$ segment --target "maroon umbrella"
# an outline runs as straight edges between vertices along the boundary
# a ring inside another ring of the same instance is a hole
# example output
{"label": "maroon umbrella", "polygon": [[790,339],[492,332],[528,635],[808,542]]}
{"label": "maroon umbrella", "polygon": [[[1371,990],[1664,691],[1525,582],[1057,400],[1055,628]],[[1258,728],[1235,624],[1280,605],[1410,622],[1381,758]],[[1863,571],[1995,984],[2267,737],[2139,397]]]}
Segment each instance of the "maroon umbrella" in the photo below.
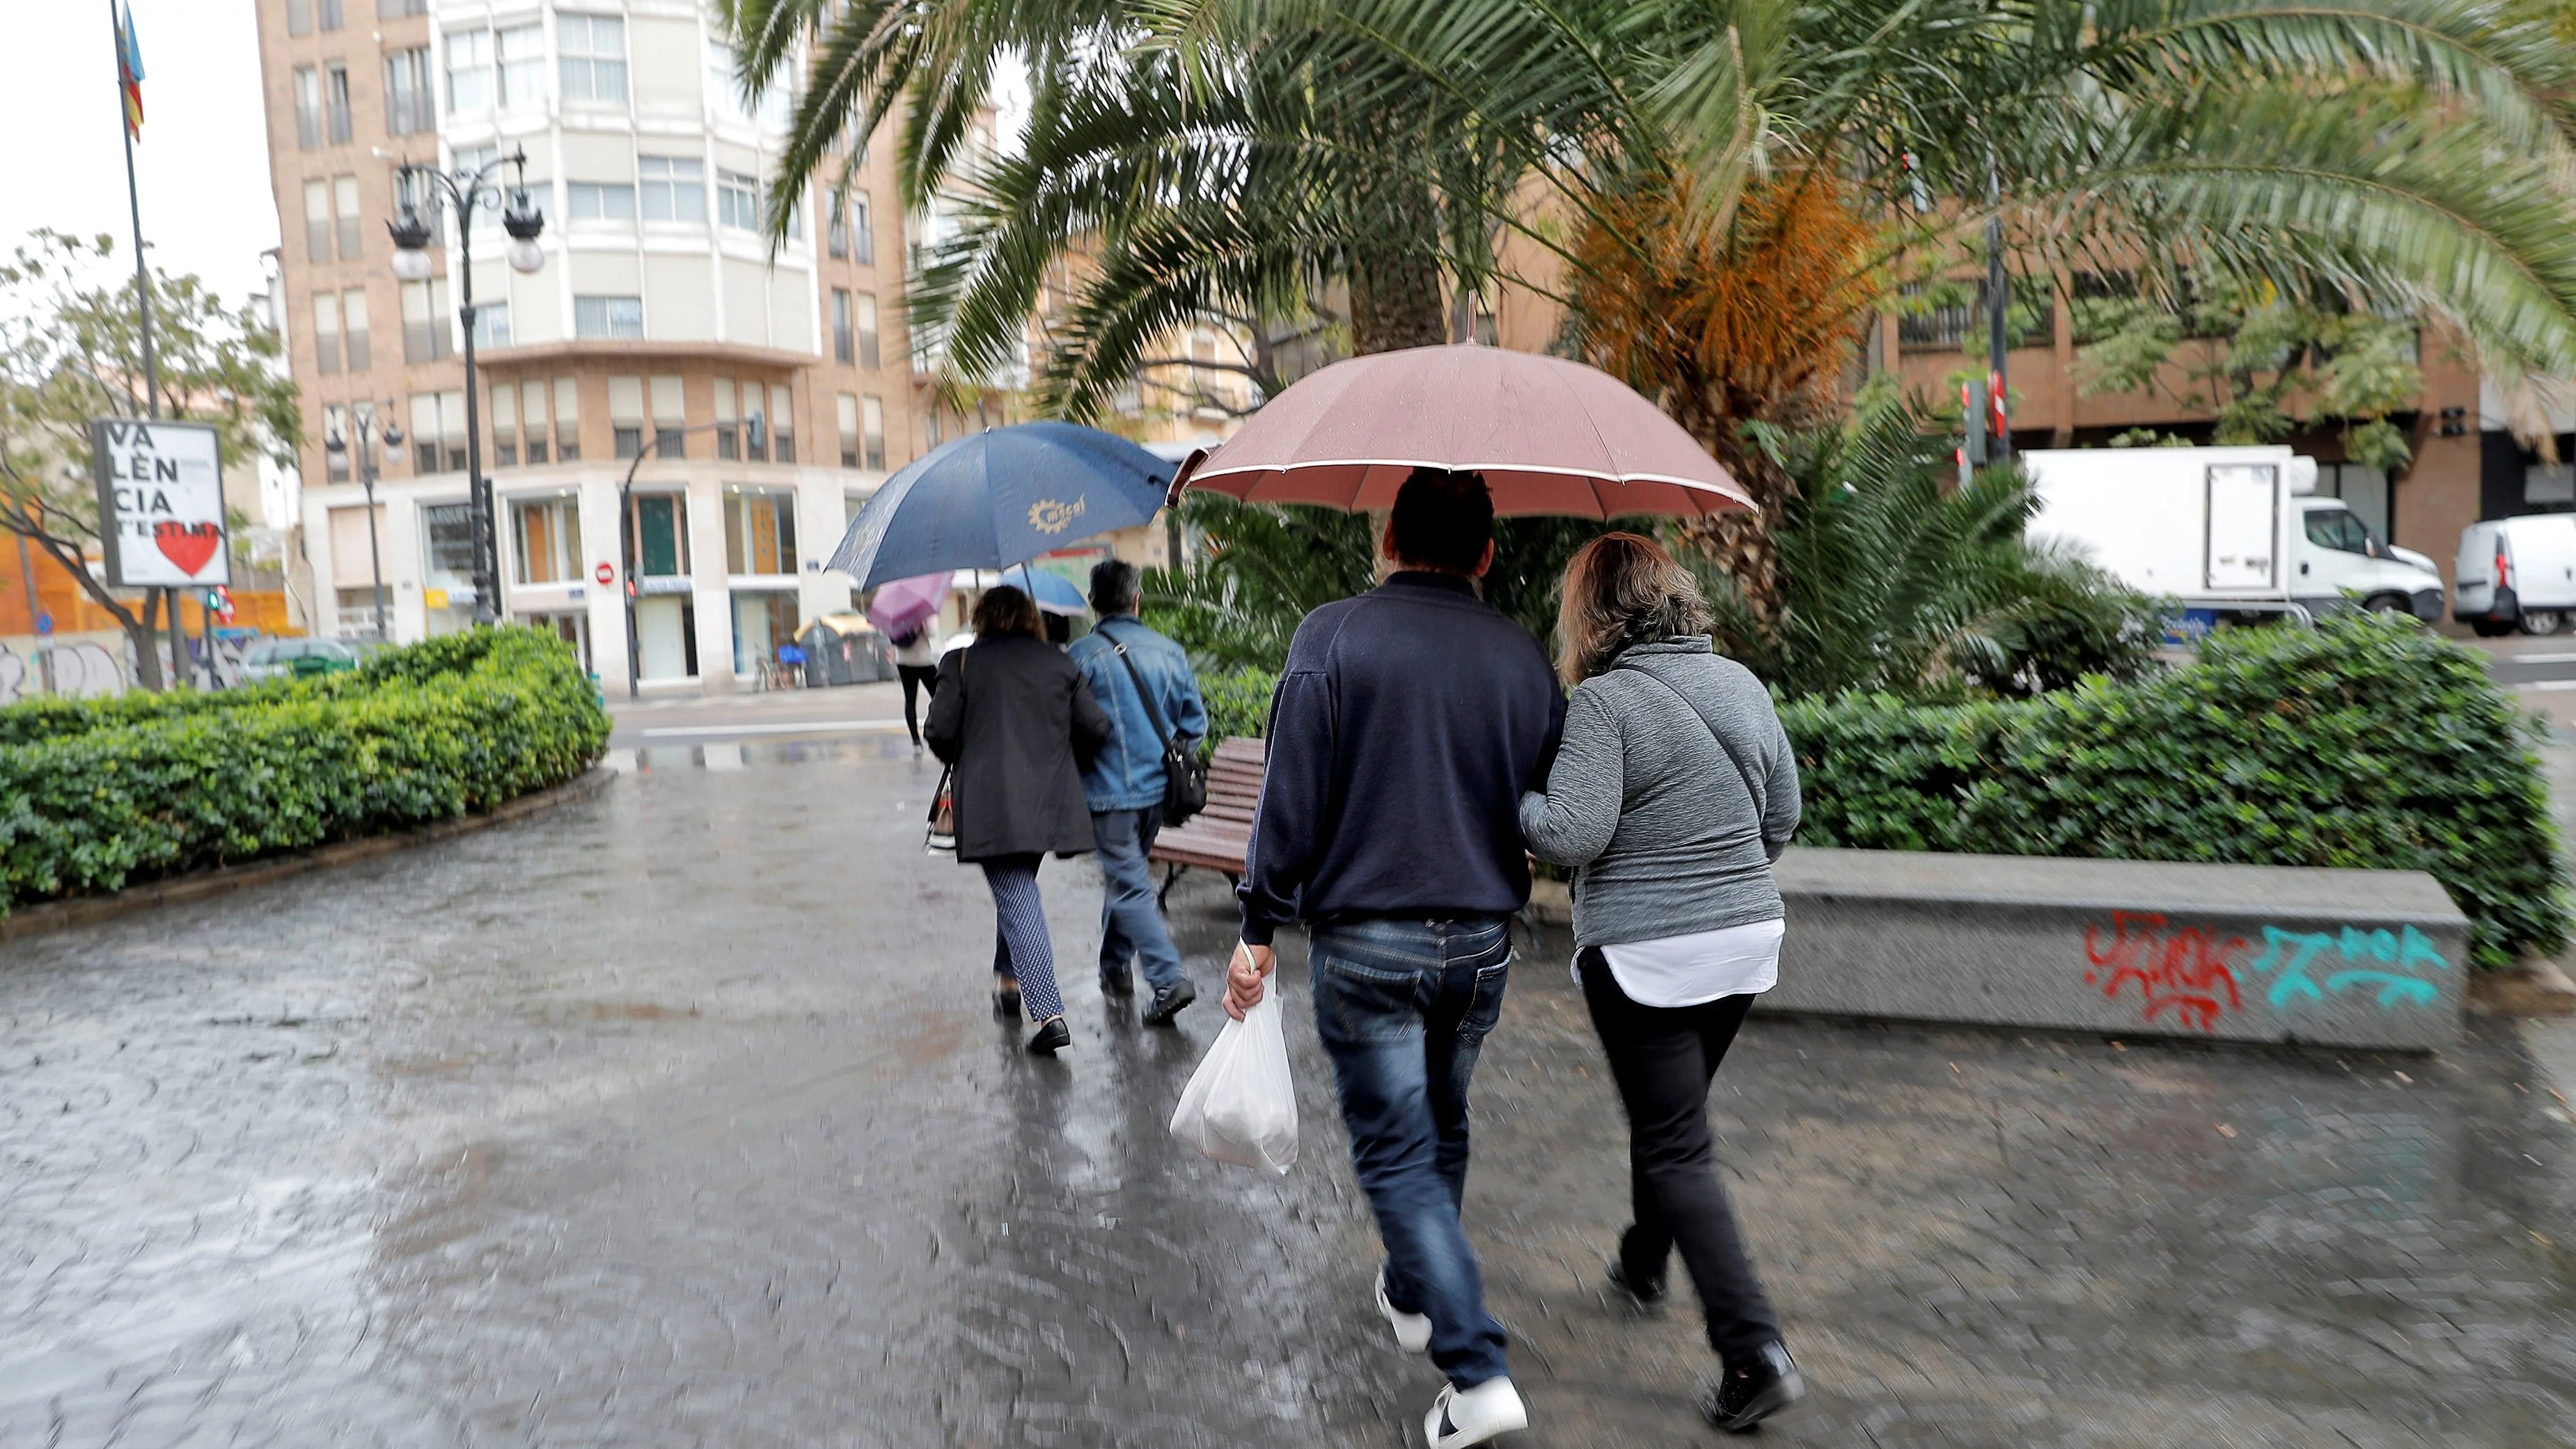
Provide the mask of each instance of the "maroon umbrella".
{"label": "maroon umbrella", "polygon": [[1410,470],[1423,466],[1479,472],[1487,479],[1499,514],[1607,517],[1647,514],[1693,517],[1755,507],[1743,489],[1683,428],[1631,389],[1592,367],[1560,358],[1473,345],[1417,348],[1354,358],[1323,368],[1271,399],[1220,448],[1182,464],[1170,494],[1176,502],[1184,488],[1206,488],[1248,502],[1318,504],[1348,510],[1388,508]]}

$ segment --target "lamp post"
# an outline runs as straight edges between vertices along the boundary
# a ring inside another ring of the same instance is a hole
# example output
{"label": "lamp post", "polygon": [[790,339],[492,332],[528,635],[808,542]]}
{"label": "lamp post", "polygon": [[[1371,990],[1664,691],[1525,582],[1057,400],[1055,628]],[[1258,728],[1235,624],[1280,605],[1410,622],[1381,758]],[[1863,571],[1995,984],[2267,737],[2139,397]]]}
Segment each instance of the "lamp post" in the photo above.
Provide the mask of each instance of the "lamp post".
{"label": "lamp post", "polygon": [[[426,214],[421,203],[407,200],[389,228],[396,249],[392,269],[404,281],[424,281],[433,270],[427,249],[433,237],[433,217],[443,196],[459,219],[457,225],[463,342],[469,495],[471,502],[476,624],[488,625],[497,619],[499,598],[496,521],[490,480],[483,474],[479,426],[480,387],[477,373],[471,241],[475,208],[486,201],[501,206],[503,225],[511,239],[504,254],[513,271],[531,275],[543,266],[543,252],[535,243],[545,224],[524,183],[524,149],[475,169],[459,168],[452,176],[429,166],[402,164],[397,174],[402,182],[416,184],[422,177],[437,184],[425,194]],[[506,195],[492,176],[505,163],[516,170]]]}
{"label": "lamp post", "polygon": [[[658,457],[663,440],[697,432],[729,429],[736,424],[723,421],[655,432],[649,451],[640,447],[620,485],[621,565],[626,572],[622,584],[628,668],[629,699],[636,698],[639,680],[640,648],[637,632],[638,562],[632,522],[631,491],[639,465],[649,456]],[[756,414],[743,422],[748,450],[757,453],[765,446],[765,421]]]}
{"label": "lamp post", "polygon": [[[398,454],[404,439],[398,424],[389,421],[379,434],[375,432],[373,410],[351,409],[356,436],[355,468],[365,493],[370,546],[374,637],[379,644],[388,640],[377,521],[375,490],[378,474],[372,441],[380,440],[389,459]],[[349,452],[350,442],[336,432],[325,440],[326,451],[336,454]],[[391,416],[393,405],[389,399],[383,406]]]}

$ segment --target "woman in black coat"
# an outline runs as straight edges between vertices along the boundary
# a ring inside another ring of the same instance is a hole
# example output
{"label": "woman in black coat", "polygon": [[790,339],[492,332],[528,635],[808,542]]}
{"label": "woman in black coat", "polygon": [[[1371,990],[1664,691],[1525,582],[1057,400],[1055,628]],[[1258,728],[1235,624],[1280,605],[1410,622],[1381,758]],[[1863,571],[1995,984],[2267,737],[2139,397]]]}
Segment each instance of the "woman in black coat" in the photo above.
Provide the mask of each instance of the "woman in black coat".
{"label": "woman in black coat", "polygon": [[1089,692],[1078,665],[1044,639],[1040,613],[1027,593],[1007,584],[985,593],[974,612],[977,641],[942,658],[924,736],[932,752],[953,767],[952,794],[959,861],[981,865],[995,900],[998,933],[996,1008],[1007,1015],[1025,1007],[1039,1029],[1028,1045],[1031,1051],[1049,1055],[1070,1044],[1036,875],[1044,854],[1070,856],[1094,849],[1094,833],[1077,765],[1108,741],[1113,725]]}

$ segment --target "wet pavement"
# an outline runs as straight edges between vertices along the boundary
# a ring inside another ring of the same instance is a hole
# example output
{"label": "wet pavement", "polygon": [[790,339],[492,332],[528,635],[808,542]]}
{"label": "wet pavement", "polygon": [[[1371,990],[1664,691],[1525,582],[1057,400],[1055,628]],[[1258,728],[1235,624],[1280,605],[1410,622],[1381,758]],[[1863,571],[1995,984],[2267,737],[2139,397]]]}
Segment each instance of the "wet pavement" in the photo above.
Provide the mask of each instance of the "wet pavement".
{"label": "wet pavement", "polygon": [[[992,915],[978,876],[919,850],[928,772],[894,739],[647,752],[610,792],[510,827],[211,902],[0,947],[0,1445],[1395,1445],[1414,1442],[1437,1376],[1395,1350],[1366,1304],[1377,1251],[1339,1135],[1293,943],[1283,953],[1307,1154],[1285,1179],[1207,1164],[1168,1139],[1164,1119],[1221,1016],[1204,1003],[1173,1033],[1142,1029],[1090,981],[1097,890],[1087,862],[1044,872],[1077,1043],[1060,1062],[1030,1061],[985,1007]],[[2576,1132],[2511,1025],[2481,1024],[2446,1058],[2349,1057],[1756,1019],[1721,1077],[1717,1105],[1731,1185],[1815,1396],[1761,1438],[1786,1445],[2534,1445],[2576,1443]],[[1481,1069],[1470,1221],[1538,1428],[1511,1444],[1573,1446],[1716,1442],[1687,1407],[1704,1356],[1688,1314],[1629,1322],[1597,1290],[1600,1261],[1625,1216],[1624,1133],[1558,939],[1525,956]],[[1220,880],[1175,892],[1175,920],[1209,1000],[1227,927]]]}

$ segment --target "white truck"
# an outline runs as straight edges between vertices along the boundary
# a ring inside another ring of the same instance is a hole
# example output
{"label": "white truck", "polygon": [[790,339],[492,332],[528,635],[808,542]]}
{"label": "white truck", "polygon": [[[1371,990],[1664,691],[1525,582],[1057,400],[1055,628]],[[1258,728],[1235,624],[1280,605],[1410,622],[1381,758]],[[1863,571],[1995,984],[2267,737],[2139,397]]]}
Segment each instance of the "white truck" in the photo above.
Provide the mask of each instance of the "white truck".
{"label": "white truck", "polygon": [[2559,513],[2517,516],[2474,523],[2463,530],[2455,562],[2454,617],[2483,637],[2496,637],[2516,630],[2538,636],[2557,635],[2576,611],[2576,515]]}
{"label": "white truck", "polygon": [[2446,601],[2442,581],[2433,559],[2380,541],[2340,499],[2314,495],[2318,465],[2285,446],[2037,450],[2020,454],[2041,501],[2028,533],[2035,543],[2062,542],[2134,589],[2182,603],[2185,632],[2201,633],[2220,616],[2271,612],[2312,615],[2349,608],[2409,613],[2428,622],[2440,619]]}

